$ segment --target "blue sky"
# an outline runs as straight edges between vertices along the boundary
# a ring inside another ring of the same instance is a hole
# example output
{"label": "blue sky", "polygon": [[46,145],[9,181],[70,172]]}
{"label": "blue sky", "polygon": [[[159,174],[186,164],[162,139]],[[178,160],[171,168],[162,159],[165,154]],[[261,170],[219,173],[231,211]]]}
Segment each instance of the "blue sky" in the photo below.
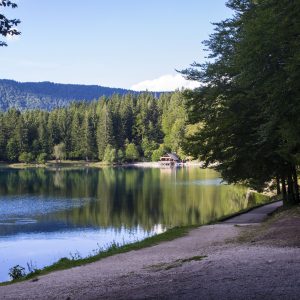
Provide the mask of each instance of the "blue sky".
{"label": "blue sky", "polygon": [[172,88],[177,85],[184,85],[175,70],[184,68],[194,61],[203,62],[206,54],[203,50],[202,41],[206,39],[213,30],[212,22],[219,21],[231,15],[231,11],[225,7],[226,0],[88,0],[84,1],[74,0],[18,0],[18,9],[5,9],[3,13],[11,17],[20,18],[22,23],[18,27],[22,33],[20,38],[8,40],[8,47],[0,47],[0,78],[14,79],[20,81],[48,81],[64,83],[95,84],[114,87],[142,89],[146,87],[153,90]]}

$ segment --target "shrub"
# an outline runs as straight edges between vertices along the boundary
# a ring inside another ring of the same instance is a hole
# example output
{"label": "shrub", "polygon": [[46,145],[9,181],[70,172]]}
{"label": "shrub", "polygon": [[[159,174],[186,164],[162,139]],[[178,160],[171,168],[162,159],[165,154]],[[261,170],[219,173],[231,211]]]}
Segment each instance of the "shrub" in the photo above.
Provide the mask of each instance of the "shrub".
{"label": "shrub", "polygon": [[40,153],[37,157],[37,163],[40,164],[44,164],[46,160],[47,156],[47,154],[45,153]]}
{"label": "shrub", "polygon": [[15,280],[20,279],[24,277],[25,277],[26,273],[25,272],[25,268],[19,265],[17,265],[15,266],[11,268],[10,267],[9,273],[8,273],[12,280]]}
{"label": "shrub", "polygon": [[34,157],[32,153],[24,152],[23,152],[19,155],[18,159],[19,161],[27,164],[33,161],[34,159]]}
{"label": "shrub", "polygon": [[117,154],[116,149],[112,148],[112,147],[109,143],[105,149],[105,151],[103,161],[109,163],[113,163],[115,162],[117,158]]}

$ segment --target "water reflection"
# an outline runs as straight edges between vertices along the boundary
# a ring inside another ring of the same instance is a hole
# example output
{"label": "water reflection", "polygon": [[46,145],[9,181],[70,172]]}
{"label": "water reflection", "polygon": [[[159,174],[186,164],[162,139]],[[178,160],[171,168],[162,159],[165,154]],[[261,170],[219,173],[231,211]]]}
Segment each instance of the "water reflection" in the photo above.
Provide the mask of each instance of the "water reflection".
{"label": "water reflection", "polygon": [[[30,261],[33,257],[37,258],[39,266],[47,264],[53,261],[53,256],[65,256],[73,251],[80,250],[84,256],[94,249],[96,244],[104,245],[109,242],[121,240],[127,242],[133,239],[141,239],[172,226],[194,224],[202,224],[248,207],[263,199],[255,197],[246,197],[246,188],[242,186],[231,186],[223,183],[216,171],[197,168],[160,169],[118,168],[59,170],[37,169],[15,170],[2,168],[0,172],[0,258],[1,269],[5,269],[6,275],[8,266]],[[20,254],[19,249],[25,249],[25,253]],[[0,281],[5,276],[0,273]],[[6,267],[2,268],[5,260]],[[51,253],[51,260],[47,254]]]}
{"label": "water reflection", "polygon": [[[246,197],[246,188],[242,186],[234,186],[223,184],[216,171],[197,168],[163,169],[109,168],[104,169],[58,170],[37,169],[25,170],[12,170],[4,169],[0,170],[0,223],[10,218],[25,218],[29,216],[36,220],[36,227],[46,221],[60,222],[73,226],[117,227],[122,226],[129,228],[139,225],[146,230],[150,230],[155,224],[163,224],[169,226],[204,223],[252,205]],[[0,229],[0,235],[4,235],[1,227]]]}

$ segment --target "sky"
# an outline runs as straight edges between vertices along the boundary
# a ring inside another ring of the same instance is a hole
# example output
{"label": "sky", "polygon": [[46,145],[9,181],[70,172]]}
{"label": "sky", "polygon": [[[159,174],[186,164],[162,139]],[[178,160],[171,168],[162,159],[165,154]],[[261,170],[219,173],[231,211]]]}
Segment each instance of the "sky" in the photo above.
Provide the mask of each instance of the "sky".
{"label": "sky", "polygon": [[186,68],[195,61],[203,63],[207,54],[203,49],[202,41],[207,39],[213,31],[212,22],[217,22],[231,16],[231,12],[225,5],[226,0],[61,0],[14,0],[19,6],[15,9],[6,8],[1,10],[7,17],[20,19],[21,23],[18,27],[22,34],[16,38],[8,38],[8,47],[0,47],[0,79],[12,79],[24,82],[31,82],[48,81],[60,83],[93,84],[105,86],[138,90],[166,91],[184,87],[194,88],[198,83],[184,80],[176,71]]}

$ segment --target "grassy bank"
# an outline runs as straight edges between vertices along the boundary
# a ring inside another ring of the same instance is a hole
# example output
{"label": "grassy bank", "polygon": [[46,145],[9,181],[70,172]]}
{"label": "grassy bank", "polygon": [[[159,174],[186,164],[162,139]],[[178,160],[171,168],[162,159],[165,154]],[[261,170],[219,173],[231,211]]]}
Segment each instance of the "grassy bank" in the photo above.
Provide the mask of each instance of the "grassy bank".
{"label": "grassy bank", "polygon": [[66,169],[79,168],[99,168],[117,166],[132,166],[137,165],[142,163],[140,162],[133,163],[113,164],[104,162],[94,161],[90,161],[88,162],[84,160],[62,160],[57,162],[54,160],[49,160],[51,161],[47,161],[43,164],[31,163],[12,163],[0,162],[0,167],[7,168],[19,169],[34,168],[46,168],[53,169],[62,168]]}
{"label": "grassy bank", "polygon": [[78,257],[70,258],[63,257],[55,263],[42,269],[37,269],[23,277],[19,279],[6,282],[0,283],[0,286],[6,285],[30,279],[35,280],[38,276],[47,274],[54,271],[62,270],[84,265],[90,263],[95,262],[101,259],[118,254],[153,246],[165,241],[170,241],[183,236],[187,234],[190,230],[197,227],[197,224],[192,226],[176,227],[170,229],[163,233],[152,236],[141,241],[129,244],[124,245],[120,245],[113,243],[108,249],[103,251],[100,249],[96,255],[92,255],[85,258],[76,258]]}
{"label": "grassy bank", "polygon": [[50,160],[52,161],[47,161],[43,164],[31,163],[9,163],[1,162],[0,166],[6,168],[22,169],[31,168],[66,168],[87,167],[100,167],[107,166],[107,164],[100,162],[87,162],[83,160],[77,160],[79,161],[71,160],[62,160],[58,162],[54,161],[56,160]]}

